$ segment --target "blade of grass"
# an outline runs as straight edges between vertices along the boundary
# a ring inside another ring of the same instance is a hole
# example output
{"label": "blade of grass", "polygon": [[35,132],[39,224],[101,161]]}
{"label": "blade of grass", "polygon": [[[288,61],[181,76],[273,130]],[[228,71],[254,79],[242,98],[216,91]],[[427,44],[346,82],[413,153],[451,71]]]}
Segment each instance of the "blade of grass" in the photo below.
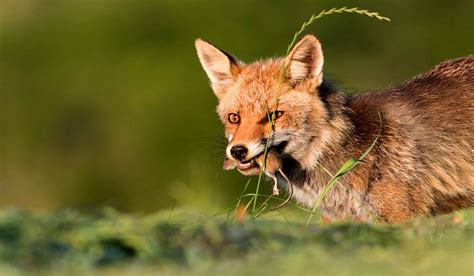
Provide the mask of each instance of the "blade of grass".
{"label": "blade of grass", "polygon": [[325,16],[340,13],[356,13],[362,15],[364,15],[375,18],[382,21],[386,21],[391,22],[390,18],[382,16],[380,16],[378,12],[372,12],[367,10],[363,10],[356,7],[351,8],[345,7],[340,8],[333,8],[328,10],[324,10],[317,14],[313,14],[308,21],[305,21],[297,32],[295,33],[291,42],[287,48],[287,55],[293,46],[296,42],[297,38],[303,33],[305,29],[315,21]]}
{"label": "blade of grass", "polygon": [[167,223],[169,223],[171,219],[172,214],[176,207],[177,203],[177,201],[176,200],[172,198],[173,202],[173,204],[169,212],[167,220]]}
{"label": "blade of grass", "polygon": [[229,220],[231,212],[237,210],[237,209],[240,205],[244,196],[244,194],[248,187],[251,181],[251,177],[247,182],[236,204],[235,208],[231,209],[228,214],[227,217],[227,223]]}
{"label": "blade of grass", "polygon": [[[252,197],[252,198],[256,196],[257,197],[262,197],[267,198],[272,197],[271,195],[259,194],[251,193],[247,193],[249,194],[244,195],[244,199],[246,197]],[[297,205],[298,204],[292,203],[288,203],[290,204],[298,209],[299,209],[306,212],[310,213],[314,212],[312,210],[308,209],[305,208]],[[273,199],[283,202],[287,199],[277,198],[279,197],[277,197],[273,197]]]}
{"label": "blade of grass", "polygon": [[[267,139],[264,151],[264,165],[260,167],[260,171],[259,173],[257,185],[256,190],[256,194],[258,194],[259,193],[260,185],[261,182],[263,177],[264,169],[266,162],[268,151],[268,147],[270,139]],[[255,212],[257,200],[257,197],[256,197],[252,199],[253,201],[253,203],[252,214],[256,213]]]}
{"label": "blade of grass", "polygon": [[248,187],[250,182],[251,182],[251,179],[249,179],[246,184],[237,202],[235,209],[237,209],[239,207],[245,192],[246,191]]}

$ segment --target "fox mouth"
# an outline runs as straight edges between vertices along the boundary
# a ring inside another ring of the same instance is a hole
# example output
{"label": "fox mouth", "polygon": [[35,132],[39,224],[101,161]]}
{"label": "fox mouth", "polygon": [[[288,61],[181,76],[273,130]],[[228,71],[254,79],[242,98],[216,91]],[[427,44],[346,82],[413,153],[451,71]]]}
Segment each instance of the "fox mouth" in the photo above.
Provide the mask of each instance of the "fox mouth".
{"label": "fox mouth", "polygon": [[[224,163],[223,168],[226,170],[230,170],[236,168],[238,169],[238,171],[245,175],[257,175],[260,171],[260,165],[256,160],[266,152],[264,150],[256,155],[249,159],[243,161],[239,161],[229,157],[226,157]],[[275,146],[268,147],[267,151],[268,150],[272,149],[276,151],[277,153],[281,154],[288,143],[288,141],[284,141],[279,144]]]}
{"label": "fox mouth", "polygon": [[258,156],[254,158],[246,161],[240,162],[237,163],[237,168],[241,171],[249,171],[253,169],[259,168],[260,167],[256,161],[256,159]]}
{"label": "fox mouth", "polygon": [[231,159],[227,157],[224,161],[223,169],[227,170],[231,170],[235,168],[237,168],[240,173],[247,176],[254,175],[258,174],[260,171],[260,167],[256,159],[258,156],[251,159],[244,161],[237,161],[233,159]]}

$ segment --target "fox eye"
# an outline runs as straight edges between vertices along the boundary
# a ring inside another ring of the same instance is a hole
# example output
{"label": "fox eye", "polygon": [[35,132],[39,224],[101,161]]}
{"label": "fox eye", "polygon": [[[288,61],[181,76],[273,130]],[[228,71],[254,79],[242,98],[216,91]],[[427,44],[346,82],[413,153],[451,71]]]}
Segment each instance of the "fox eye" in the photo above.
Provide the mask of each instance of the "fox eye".
{"label": "fox eye", "polygon": [[228,121],[233,124],[236,124],[240,122],[240,116],[238,114],[234,113],[230,113],[229,115],[228,113]]}
{"label": "fox eye", "polygon": [[271,117],[273,121],[281,117],[284,113],[284,111],[279,111],[277,110],[270,113],[270,119]]}

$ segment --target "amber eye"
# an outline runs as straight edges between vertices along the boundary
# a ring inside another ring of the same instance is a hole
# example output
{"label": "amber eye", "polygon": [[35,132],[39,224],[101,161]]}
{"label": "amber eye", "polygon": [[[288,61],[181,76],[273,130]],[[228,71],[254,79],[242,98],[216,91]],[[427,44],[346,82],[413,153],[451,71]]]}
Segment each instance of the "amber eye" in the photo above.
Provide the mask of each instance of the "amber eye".
{"label": "amber eye", "polygon": [[228,121],[233,124],[236,124],[240,122],[240,116],[238,114],[234,113],[230,113],[229,115],[228,113]]}
{"label": "amber eye", "polygon": [[271,111],[270,115],[273,121],[274,120],[275,120],[281,117],[284,113],[284,111],[277,111],[279,110],[272,112]]}

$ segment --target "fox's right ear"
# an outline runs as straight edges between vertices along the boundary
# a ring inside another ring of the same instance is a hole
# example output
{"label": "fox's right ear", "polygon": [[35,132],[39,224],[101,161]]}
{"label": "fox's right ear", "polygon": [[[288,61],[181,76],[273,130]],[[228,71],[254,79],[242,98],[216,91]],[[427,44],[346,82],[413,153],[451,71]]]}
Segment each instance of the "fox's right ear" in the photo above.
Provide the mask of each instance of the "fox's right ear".
{"label": "fox's right ear", "polygon": [[199,38],[195,40],[195,45],[200,62],[208,76],[211,82],[212,87],[217,97],[222,98],[224,91],[224,86],[233,82],[240,70],[239,66],[243,64],[233,56],[219,49],[210,43]]}
{"label": "fox's right ear", "polygon": [[309,81],[316,85],[320,84],[322,80],[322,69],[324,60],[320,42],[314,35],[305,35],[292,49],[285,60],[286,76],[292,85],[296,85],[303,82]]}

